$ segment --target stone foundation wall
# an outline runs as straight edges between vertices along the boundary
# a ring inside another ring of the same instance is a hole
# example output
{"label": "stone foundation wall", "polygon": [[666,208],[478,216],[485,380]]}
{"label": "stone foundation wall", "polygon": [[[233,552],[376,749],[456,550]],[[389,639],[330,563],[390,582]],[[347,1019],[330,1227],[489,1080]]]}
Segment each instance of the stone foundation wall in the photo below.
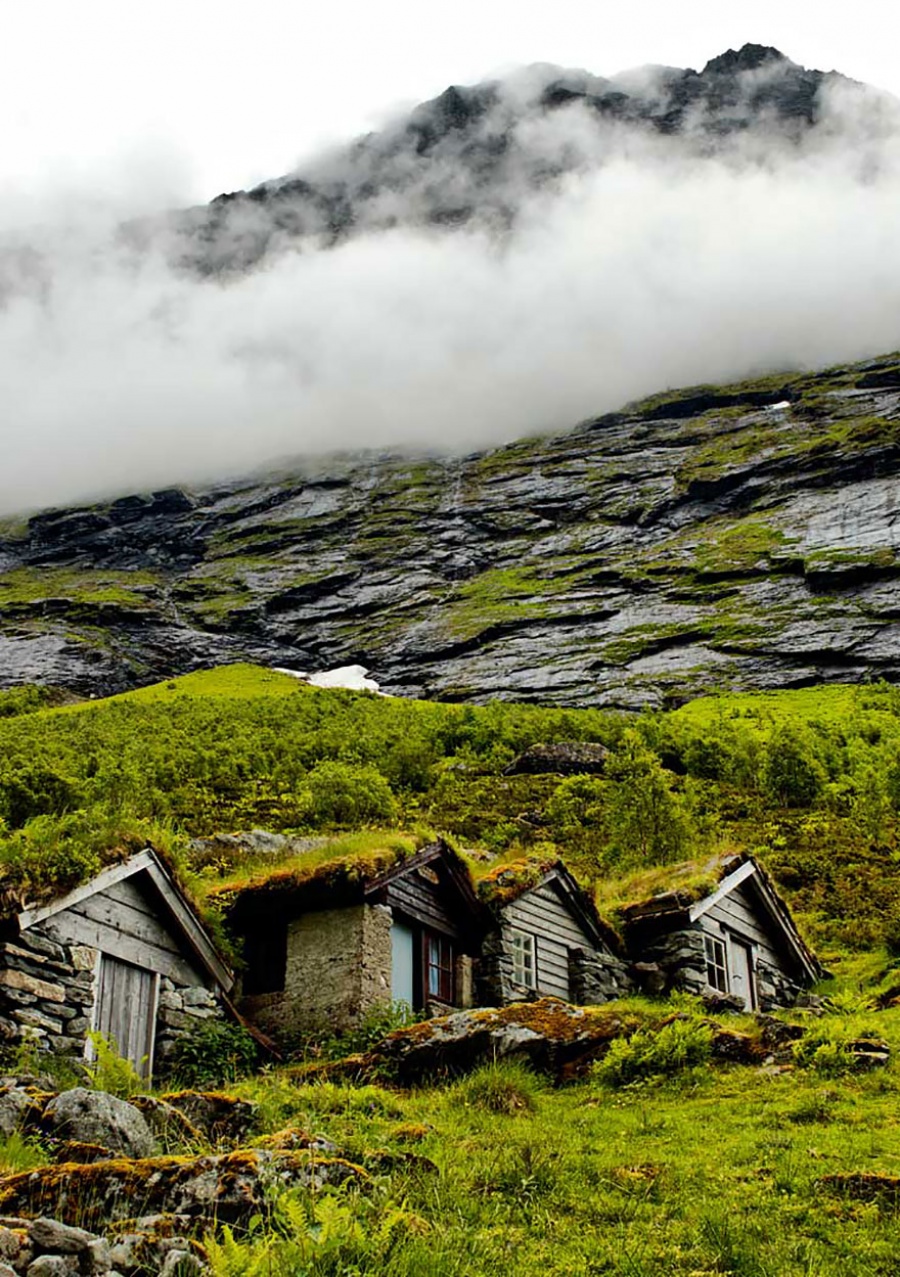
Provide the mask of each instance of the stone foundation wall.
{"label": "stone foundation wall", "polygon": [[[569,951],[570,969],[570,997],[572,1002],[583,1005],[596,1005],[627,995],[635,990],[636,984],[630,965],[611,954],[605,954],[587,949],[573,949]],[[481,1006],[501,1006],[514,1002],[534,1000],[538,995],[535,991],[517,984],[514,979],[512,955],[504,944],[499,928],[485,938],[478,967],[477,984],[477,999]]]}
{"label": "stone foundation wall", "polygon": [[294,1034],[352,1028],[371,1008],[391,1001],[391,910],[383,906],[360,905],[302,915],[288,924],[284,991],[244,996],[240,1009],[265,1032],[288,1042]]}
{"label": "stone foundation wall", "polygon": [[[641,951],[641,962],[634,964],[643,991],[650,993],[664,993],[676,988],[700,996],[721,995],[709,985],[707,978],[706,959],[703,933],[698,930],[685,930],[670,933],[643,947]],[[757,960],[755,975],[758,1009],[765,1012],[794,1004],[803,990],[802,986],[792,980],[780,969],[762,960]]]}
{"label": "stone foundation wall", "polygon": [[481,1006],[502,1006],[514,1001],[526,1000],[535,995],[523,990],[523,997],[515,997],[516,986],[513,980],[513,968],[512,957],[505,949],[501,932],[498,928],[491,931],[484,939],[476,979],[476,1001]]}
{"label": "stone foundation wall", "polygon": [[[62,943],[43,934],[37,925],[0,944],[0,1040],[9,1049],[31,1040],[40,1049],[77,1060],[84,1058],[86,1039],[93,1018],[98,950],[87,945]],[[225,1016],[217,995],[204,987],[177,987],[170,979],[161,979],[154,1065],[160,1070],[178,1038],[208,1020]]]}
{"label": "stone foundation wall", "polygon": [[43,935],[37,926],[0,945],[0,1034],[4,1046],[13,1048],[27,1041],[35,1043],[40,1049],[79,1059],[83,1057],[86,1035],[90,1027],[94,1003],[94,973],[98,951],[87,946],[62,944]]}
{"label": "stone foundation wall", "polygon": [[636,985],[630,965],[615,956],[582,949],[570,951],[571,998],[575,1004],[588,1006],[597,1005],[623,997],[635,991]]}
{"label": "stone foundation wall", "polygon": [[179,1039],[213,1020],[225,1020],[225,1014],[221,1001],[215,992],[202,986],[178,986],[169,978],[163,977],[160,982],[154,1062],[156,1074],[165,1073],[167,1061]]}

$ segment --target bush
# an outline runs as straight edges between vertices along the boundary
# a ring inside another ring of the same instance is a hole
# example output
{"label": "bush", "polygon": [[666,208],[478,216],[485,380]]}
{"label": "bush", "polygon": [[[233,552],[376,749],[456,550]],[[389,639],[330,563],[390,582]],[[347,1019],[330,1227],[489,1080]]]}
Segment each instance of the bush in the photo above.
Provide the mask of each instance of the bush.
{"label": "bush", "polygon": [[304,822],[315,828],[334,827],[358,827],[370,824],[392,824],[397,817],[397,806],[388,782],[374,767],[356,765],[333,761],[326,761],[319,764],[308,773],[300,798]]}
{"label": "bush", "polygon": [[342,1059],[349,1055],[367,1052],[394,1030],[406,1027],[423,1019],[425,1012],[414,1012],[406,1002],[392,1002],[379,1006],[372,1007],[355,1027],[338,1034],[320,1035],[311,1041],[307,1038],[299,1043],[296,1053],[302,1055],[312,1047],[315,1054],[331,1059]]}
{"label": "bush", "polygon": [[825,1077],[835,1078],[859,1071],[864,1066],[851,1048],[852,1043],[861,1038],[879,1039],[877,1031],[871,1028],[854,1028],[836,1019],[822,1019],[813,1027],[793,1047],[795,1061],[801,1067],[809,1069]]}
{"label": "bush", "polygon": [[669,1076],[706,1064],[711,1056],[712,1030],[708,1025],[693,1019],[675,1019],[658,1030],[649,1029],[639,1030],[628,1039],[621,1038],[614,1040],[604,1058],[596,1063],[593,1070],[594,1076],[607,1085],[616,1087],[658,1076]]}
{"label": "bush", "polygon": [[248,1031],[240,1025],[218,1021],[210,1021],[178,1039],[171,1055],[169,1066],[173,1082],[181,1087],[202,1089],[232,1083],[253,1070],[258,1065],[259,1051],[256,1041]]}
{"label": "bush", "polygon": [[810,807],[818,796],[826,779],[824,768],[815,755],[812,742],[807,733],[785,725],[774,731],[765,749],[762,773],[763,789],[770,799],[783,807]]}

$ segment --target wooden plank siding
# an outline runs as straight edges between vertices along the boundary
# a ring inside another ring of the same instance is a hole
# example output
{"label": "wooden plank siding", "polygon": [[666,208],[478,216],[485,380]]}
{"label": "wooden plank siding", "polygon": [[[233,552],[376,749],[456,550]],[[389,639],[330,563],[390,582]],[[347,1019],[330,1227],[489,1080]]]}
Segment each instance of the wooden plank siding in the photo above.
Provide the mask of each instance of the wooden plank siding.
{"label": "wooden plank siding", "polygon": [[787,970],[793,965],[780,947],[776,946],[770,933],[766,928],[766,917],[752,899],[752,889],[742,884],[714,905],[698,921],[702,929],[709,934],[721,937],[723,929],[754,945],[760,958],[772,966]]}
{"label": "wooden plank siding", "polygon": [[522,895],[504,908],[502,932],[505,950],[511,951],[511,930],[518,930],[535,936],[537,992],[569,1000],[570,996],[570,974],[569,949],[594,948],[594,940],[586,934],[551,884],[546,884]]}
{"label": "wooden plank siding", "polygon": [[165,975],[182,985],[206,985],[207,979],[186,955],[179,940],[163,920],[145,891],[130,878],[110,885],[100,892],[82,899],[45,920],[41,928],[53,938],[66,942],[88,945],[125,962]]}
{"label": "wooden plank siding", "polygon": [[[459,934],[458,922],[447,906],[447,899],[450,894],[444,885],[432,883],[417,873],[411,873],[394,879],[385,886],[386,902],[395,914],[403,915],[434,930],[456,939]],[[450,898],[455,901],[456,896],[454,892]]]}

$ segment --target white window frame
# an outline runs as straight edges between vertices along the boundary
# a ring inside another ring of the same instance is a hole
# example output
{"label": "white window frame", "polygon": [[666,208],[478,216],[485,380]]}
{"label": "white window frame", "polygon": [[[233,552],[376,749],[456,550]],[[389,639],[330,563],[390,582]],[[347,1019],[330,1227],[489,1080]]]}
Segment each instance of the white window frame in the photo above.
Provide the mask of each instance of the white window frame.
{"label": "white window frame", "polygon": [[721,993],[728,993],[730,989],[729,958],[727,940],[724,936],[720,938],[704,933],[704,948],[707,982],[712,988]]}
{"label": "white window frame", "polygon": [[513,969],[513,980],[514,984],[530,989],[537,989],[537,954],[536,937],[532,934],[514,928],[510,935],[510,941]]}

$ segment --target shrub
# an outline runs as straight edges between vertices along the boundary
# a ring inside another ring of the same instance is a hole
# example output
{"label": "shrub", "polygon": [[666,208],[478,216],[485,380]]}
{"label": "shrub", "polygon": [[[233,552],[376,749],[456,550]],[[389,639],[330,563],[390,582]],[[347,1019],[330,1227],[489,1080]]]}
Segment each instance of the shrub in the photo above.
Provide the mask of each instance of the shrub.
{"label": "shrub", "polygon": [[368,824],[391,824],[396,820],[397,806],[388,783],[376,768],[326,760],[308,772],[300,798],[304,822],[316,828],[345,826],[358,827]]}
{"label": "shrub", "polygon": [[106,1092],[123,1099],[128,1099],[146,1090],[144,1081],[131,1062],[120,1055],[115,1044],[99,1032],[89,1032],[88,1037],[93,1053],[93,1059],[87,1063],[86,1070],[90,1085],[95,1089]]}
{"label": "shrub", "polygon": [[834,1078],[858,1071],[864,1066],[851,1048],[853,1042],[861,1038],[878,1039],[878,1032],[871,1028],[852,1027],[836,1018],[826,1018],[819,1021],[793,1047],[794,1059],[799,1066],[816,1072],[825,1077]]}
{"label": "shrub", "polygon": [[507,1114],[528,1113],[536,1111],[540,1084],[537,1078],[525,1065],[512,1061],[493,1062],[478,1069],[456,1084],[453,1090],[453,1100],[462,1106],[482,1109],[489,1112]]}
{"label": "shrub", "polygon": [[706,1064],[710,1058],[712,1041],[712,1028],[698,1020],[678,1018],[664,1025],[658,1030],[647,1029],[639,1030],[628,1039],[621,1038],[614,1040],[605,1056],[595,1064],[593,1072],[604,1084],[616,1087],[658,1076],[669,1076]]}
{"label": "shrub", "polygon": [[218,1021],[210,1021],[178,1039],[170,1057],[170,1067],[173,1083],[188,1088],[207,1088],[233,1082],[254,1069],[258,1062],[259,1052],[256,1041],[246,1029],[239,1025]]}
{"label": "shrub", "polygon": [[307,1038],[298,1044],[296,1054],[302,1054],[312,1048],[314,1053],[329,1059],[341,1059],[352,1054],[367,1052],[395,1029],[403,1028],[422,1020],[425,1012],[414,1012],[407,1002],[398,1001],[370,1008],[365,1015],[355,1027],[338,1034],[319,1035],[311,1040]]}
{"label": "shrub", "polygon": [[771,800],[785,807],[810,807],[820,793],[826,778],[824,769],[814,753],[811,740],[805,732],[788,726],[782,726],[773,733],[765,749],[762,772],[763,789]]}

